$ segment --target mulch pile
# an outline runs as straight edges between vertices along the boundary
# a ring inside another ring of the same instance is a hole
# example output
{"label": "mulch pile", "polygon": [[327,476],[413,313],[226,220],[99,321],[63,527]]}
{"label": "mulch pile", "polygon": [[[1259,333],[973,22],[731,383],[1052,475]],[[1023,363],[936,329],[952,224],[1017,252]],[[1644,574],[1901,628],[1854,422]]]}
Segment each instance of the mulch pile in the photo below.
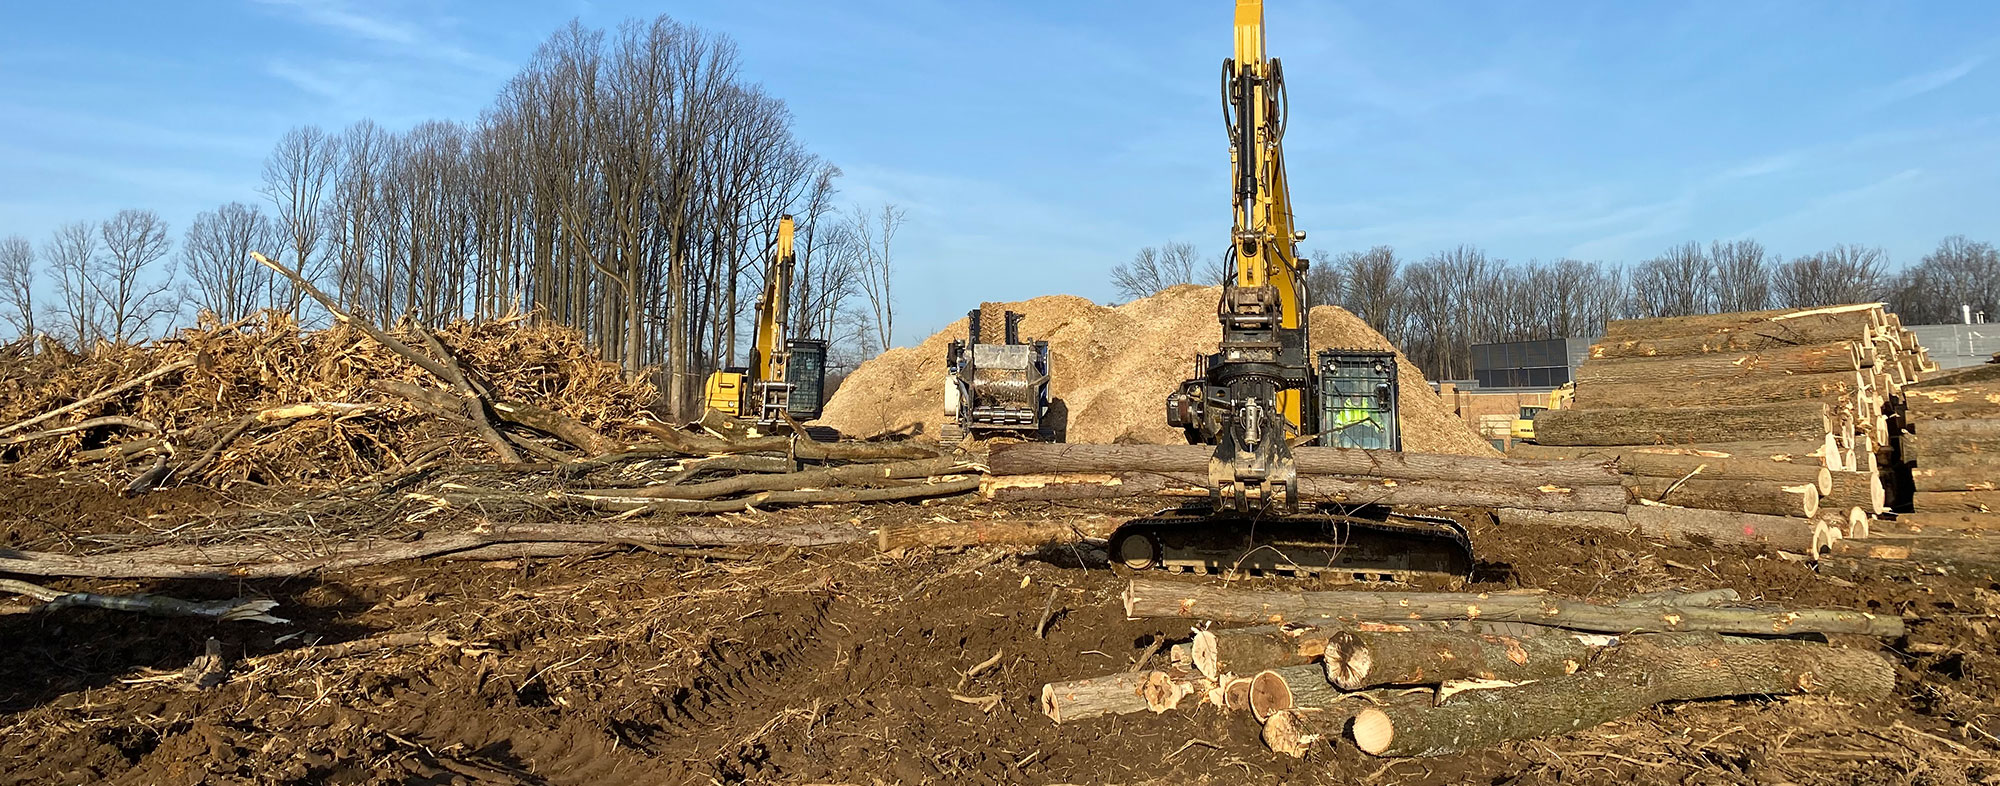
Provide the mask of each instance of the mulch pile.
{"label": "mulch pile", "polygon": [[[1051,346],[1052,394],[1066,409],[1066,441],[1088,443],[1182,444],[1184,437],[1164,422],[1165,397],[1196,372],[1197,355],[1216,351],[1220,335],[1215,316],[1220,287],[1183,285],[1120,306],[1106,307],[1076,296],[1056,295],[1007,304],[982,304],[982,311],[996,315],[1009,309],[1025,315],[1019,331],[1023,340],[1047,340]],[[826,407],[820,423],[858,437],[901,434],[935,437],[945,418],[942,408],[946,349],[950,341],[966,337],[967,321],[960,319],[915,347],[895,348],[861,365],[845,380]],[[1398,353],[1404,449],[1417,452],[1494,456],[1493,450],[1430,389],[1422,373]],[[1388,340],[1349,312],[1331,305],[1311,310],[1311,348],[1396,350]]]}

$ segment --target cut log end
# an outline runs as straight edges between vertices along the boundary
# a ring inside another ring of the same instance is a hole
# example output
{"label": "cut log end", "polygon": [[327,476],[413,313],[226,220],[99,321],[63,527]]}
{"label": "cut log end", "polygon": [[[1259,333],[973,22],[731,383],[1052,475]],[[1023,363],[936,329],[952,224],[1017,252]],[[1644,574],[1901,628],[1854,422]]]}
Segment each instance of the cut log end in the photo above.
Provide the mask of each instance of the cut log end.
{"label": "cut log end", "polygon": [[1196,630],[1191,643],[1191,659],[1194,666],[1199,672],[1211,679],[1220,679],[1219,666],[1219,654],[1216,634],[1208,630]]}
{"label": "cut log end", "polygon": [[1298,721],[1298,712],[1291,710],[1285,710],[1275,713],[1265,721],[1262,736],[1268,747],[1275,752],[1297,758],[1304,757],[1310,748]]}
{"label": "cut log end", "polygon": [[1247,701],[1252,714],[1261,722],[1268,720],[1271,716],[1280,711],[1293,709],[1293,698],[1291,688],[1282,675],[1267,669],[1250,679]]}
{"label": "cut log end", "polygon": [[1147,674],[1141,692],[1146,702],[1148,709],[1155,713],[1163,713],[1177,707],[1182,699],[1188,692],[1184,685],[1163,671],[1152,671]]}
{"label": "cut log end", "polygon": [[1352,723],[1351,732],[1357,746],[1363,751],[1372,755],[1381,755],[1388,750],[1394,739],[1394,724],[1388,715],[1380,710],[1369,708],[1358,713]]}
{"label": "cut log end", "polygon": [[1054,722],[1061,723],[1063,719],[1057,698],[1055,685],[1051,683],[1043,686],[1040,696],[1039,704],[1042,712]]}
{"label": "cut log end", "polygon": [[1340,631],[1329,640],[1324,659],[1328,681],[1343,690],[1355,690],[1360,686],[1366,685],[1365,679],[1373,664],[1369,650],[1359,638],[1346,631]]}
{"label": "cut log end", "polygon": [[1222,689],[1222,705],[1225,709],[1235,711],[1250,710],[1253,680],[1246,678],[1236,678],[1229,681]]}

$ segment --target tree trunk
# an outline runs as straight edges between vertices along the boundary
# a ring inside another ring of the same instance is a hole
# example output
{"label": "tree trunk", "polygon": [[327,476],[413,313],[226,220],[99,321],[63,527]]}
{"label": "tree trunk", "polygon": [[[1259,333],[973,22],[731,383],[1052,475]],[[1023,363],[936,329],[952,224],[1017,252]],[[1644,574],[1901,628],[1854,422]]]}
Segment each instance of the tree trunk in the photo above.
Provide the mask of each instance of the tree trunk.
{"label": "tree trunk", "polygon": [[[1857,506],[1872,515],[1887,511],[1885,490],[1877,473],[1862,471],[1832,473],[1833,489],[1819,501],[1822,507],[1844,511]],[[1870,451],[1866,456],[1857,456],[1858,460],[1867,462],[1872,467],[1875,458]]]}
{"label": "tree trunk", "polygon": [[1508,456],[1532,459],[1619,459],[1622,467],[1628,457],[1640,454],[1768,461],[1795,464],[1811,464],[1837,469],[1833,451],[1829,450],[1830,434],[1815,439],[1715,442],[1687,444],[1593,446],[1564,446],[1518,443],[1509,449]]}
{"label": "tree trunk", "polygon": [[1841,340],[1850,336],[1857,340],[1865,338],[1867,330],[1881,324],[1880,303],[1841,305],[1810,309],[1782,309],[1672,317],[1660,317],[1609,321],[1606,326],[1605,341],[1752,331],[1779,337],[1792,336],[1801,338],[1827,336],[1824,341]]}
{"label": "tree trunk", "polygon": [[1342,631],[1331,637],[1324,659],[1324,678],[1345,692],[1386,685],[1419,685],[1471,679],[1525,681],[1572,674],[1588,662],[1598,650],[1610,643],[1609,637],[1554,634],[1521,637],[1444,632],[1373,633]]}
{"label": "tree trunk", "polygon": [[[1628,499],[1623,487],[1612,485],[1596,485],[1571,488],[1556,486],[1517,488],[1452,481],[1406,481],[1349,479],[1341,476],[1300,476],[1296,482],[1300,501],[1416,507],[1508,507],[1544,510],[1622,510]],[[989,477],[982,486],[982,493],[994,501],[1039,501],[1146,496],[1207,496],[1208,481],[1206,474],[1127,473]]]}
{"label": "tree trunk", "polygon": [[1811,400],[1738,407],[1709,407],[1634,409],[1554,410],[1541,413],[1536,420],[1536,441],[1546,445],[1658,445],[1732,441],[1751,434],[1769,439],[1815,440],[1834,430],[1830,407],[1823,401]]}
{"label": "tree trunk", "polygon": [[[1616,484],[1615,470],[1603,461],[1533,461],[1391,451],[1316,447],[1301,447],[1293,450],[1297,475],[1338,475],[1405,480],[1441,480],[1502,484],[1530,488],[1548,485],[1571,487]],[[986,462],[993,475],[1026,475],[1129,472],[1206,473],[1214,448],[1200,445],[1164,445],[1017,443],[993,446]]]}
{"label": "tree trunk", "polygon": [[1637,636],[1606,655],[1599,664],[1578,673],[1514,687],[1460,692],[1439,707],[1392,706],[1363,709],[1353,720],[1353,736],[1361,750],[1377,756],[1436,756],[1468,751],[1511,740],[1568,733],[1628,716],[1660,702],[1744,695],[1818,694],[1872,700],[1889,695],[1895,686],[1895,669],[1879,654],[1807,642],[1733,643],[1717,637],[1671,637],[1677,641],[1653,643]]}
{"label": "tree trunk", "polygon": [[923,478],[970,472],[973,466],[964,459],[954,456],[940,456],[931,458],[879,463],[864,463],[794,472],[746,474],[697,484],[662,484],[630,489],[581,490],[576,493],[682,500],[702,500],[762,491],[813,489],[860,484],[880,480]]}
{"label": "tree trunk", "polygon": [[1589,359],[1660,358],[1718,354],[1780,351],[1798,347],[1833,343],[1867,341],[1870,329],[1864,319],[1830,320],[1813,323],[1771,323],[1728,332],[1687,335],[1670,335],[1654,338],[1607,338],[1590,347]]}
{"label": "tree trunk", "polygon": [[1264,670],[1252,676],[1248,704],[1253,716],[1262,723],[1276,712],[1302,706],[1316,706],[1330,704],[1342,694],[1328,682],[1324,667],[1317,664],[1304,664]]}
{"label": "tree trunk", "polygon": [[1428,692],[1414,693],[1399,691],[1371,691],[1364,694],[1353,694],[1346,700],[1324,705],[1299,707],[1277,712],[1265,721],[1262,738],[1274,752],[1297,758],[1303,757],[1314,748],[1322,748],[1345,734],[1348,723],[1359,713],[1373,706],[1428,706],[1433,698]]}
{"label": "tree trunk", "polygon": [[1675,379],[1669,384],[1654,382],[1611,384],[1597,383],[1577,386],[1574,408],[1596,409],[1748,405],[1810,399],[1851,396],[1864,388],[1862,377],[1855,371],[1733,379]]}
{"label": "tree trunk", "polygon": [[1628,485],[1639,498],[1682,507],[1758,514],[1776,516],[1812,517],[1819,509],[1819,493],[1816,486],[1804,484],[1789,486],[1767,481],[1707,480],[1628,476]]}
{"label": "tree trunk", "polygon": [[1044,714],[1058,723],[1116,714],[1129,714],[1150,709],[1144,690],[1153,672],[1140,671],[1120,673],[1092,678],[1045,684],[1040,694],[1040,707]]}
{"label": "tree trunk", "polygon": [[1962,491],[1958,492],[1922,492],[1914,495],[1912,505],[1915,510],[1928,513],[1935,512],[1990,513],[2000,512],[2000,491]]}
{"label": "tree trunk", "polygon": [[1897,514],[1893,524],[1895,528],[1918,532],[1929,530],[1979,532],[2000,531],[2000,513],[1958,512],[1917,512]]}
{"label": "tree trunk", "polygon": [[1937,419],[2000,419],[2000,382],[1971,385],[1925,388],[1912,388],[1902,391],[1908,420],[1915,421]]}
{"label": "tree trunk", "polygon": [[1846,610],[1823,609],[1791,610],[1694,608],[1630,608],[1601,605],[1543,595],[1514,595],[1349,591],[1306,592],[1238,590],[1160,579],[1133,579],[1123,597],[1128,617],[1190,618],[1229,622],[1329,624],[1344,620],[1404,621],[1409,620],[1470,619],[1523,622],[1580,630],[1612,633],[1702,631],[1756,635],[1794,635],[1808,633],[1856,633],[1887,637],[1901,636],[1902,619]]}
{"label": "tree trunk", "polygon": [[1619,459],[1619,471],[1632,475],[1674,479],[1685,477],[1704,480],[1765,481],[1787,485],[1811,485],[1823,494],[1833,491],[1833,475],[1826,467],[1813,464],[1776,462],[1759,458],[1727,458],[1642,452],[1630,452]]}
{"label": "tree trunk", "polygon": [[1586,361],[1576,372],[1576,386],[1580,390],[1593,385],[1624,385],[1649,383],[1665,386],[1688,380],[1706,379],[1736,381],[1792,375],[1842,372],[1850,376],[1861,368],[1859,352],[1851,341],[1801,347],[1791,347],[1751,353],[1719,354]]}
{"label": "tree trunk", "polygon": [[1946,465],[1971,466],[2000,464],[2000,419],[1985,420],[1934,420],[1911,424],[1913,432],[1902,437],[1903,457],[1920,466],[1939,466]]}
{"label": "tree trunk", "polygon": [[1910,478],[1919,492],[1990,492],[2000,480],[2000,466],[1919,466],[1910,470]]}
{"label": "tree trunk", "polygon": [[1816,527],[1820,524],[1846,523],[1846,511],[1822,513],[1810,520],[1787,516],[1774,516],[1667,506],[1638,505],[1628,509],[1627,517],[1635,531],[1650,537],[1705,546],[1715,544],[1746,546],[1810,554],[1815,545]]}

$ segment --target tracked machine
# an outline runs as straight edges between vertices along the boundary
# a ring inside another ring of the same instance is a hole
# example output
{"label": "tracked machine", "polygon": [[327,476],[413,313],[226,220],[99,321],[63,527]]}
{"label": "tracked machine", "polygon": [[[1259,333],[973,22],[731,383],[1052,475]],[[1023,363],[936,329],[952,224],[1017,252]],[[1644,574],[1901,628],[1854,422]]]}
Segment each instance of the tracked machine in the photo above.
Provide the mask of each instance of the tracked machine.
{"label": "tracked machine", "polygon": [[826,342],[818,339],[788,339],[789,302],[795,265],[793,218],[788,215],[780,217],[771,257],[767,265],[764,286],[755,306],[754,336],[748,366],[726,368],[709,374],[704,386],[704,403],[710,413],[750,424],[768,433],[791,430],[799,423],[819,417],[823,405]]}
{"label": "tracked machine", "polygon": [[1003,312],[1000,342],[982,341],[982,308],[968,313],[968,338],[952,341],[948,347],[944,391],[945,424],[939,435],[942,442],[955,442],[969,435],[978,438],[1005,436],[1042,440],[1057,438],[1049,416],[1051,407],[1049,349],[1046,341],[1022,341],[1018,331],[1024,315],[1011,311]]}
{"label": "tracked machine", "polygon": [[1306,444],[1400,450],[1400,431],[1395,418],[1396,366],[1393,353],[1330,349],[1314,355],[1309,344],[1306,261],[1296,250],[1306,233],[1295,230],[1281,147],[1287,111],[1281,61],[1264,56],[1263,0],[1237,0],[1235,16],[1235,57],[1224,61],[1222,75],[1224,114],[1231,146],[1234,219],[1228,275],[1218,307],[1222,338],[1217,352],[1198,358],[1197,373],[1167,398],[1167,420],[1196,443],[1216,445],[1208,468],[1209,500],[1130,522],[1114,533],[1110,546],[1114,559],[1134,569],[1155,567],[1204,572],[1268,572],[1379,580],[1405,579],[1424,574],[1466,575],[1472,566],[1465,530],[1447,519],[1398,515],[1374,505],[1301,505],[1293,446]]}

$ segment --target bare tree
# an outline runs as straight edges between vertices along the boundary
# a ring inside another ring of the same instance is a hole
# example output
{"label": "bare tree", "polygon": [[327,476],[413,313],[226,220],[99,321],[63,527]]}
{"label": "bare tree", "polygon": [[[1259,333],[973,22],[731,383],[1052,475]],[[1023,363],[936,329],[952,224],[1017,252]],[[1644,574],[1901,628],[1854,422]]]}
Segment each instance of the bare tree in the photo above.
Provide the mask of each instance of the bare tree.
{"label": "bare tree", "polygon": [[1401,341],[1405,314],[1398,278],[1401,265],[1390,246],[1376,246],[1364,252],[1350,252],[1341,254],[1330,267],[1338,267],[1340,287],[1335,302],[1393,341]]}
{"label": "bare tree", "polygon": [[90,283],[100,305],[104,337],[115,344],[124,344],[145,336],[159,318],[173,312],[171,276],[154,276],[154,264],[168,253],[171,243],[166,222],[151,210],[126,209],[121,211],[98,227],[105,251]]}
{"label": "bare tree", "polygon": [[1841,243],[1830,250],[1790,260],[1778,266],[1773,277],[1773,297],[1780,307],[1797,308],[1877,301],[1885,294],[1887,255],[1881,248]]}
{"label": "bare tree", "polygon": [[57,300],[49,307],[56,335],[79,349],[87,348],[102,336],[100,304],[93,286],[98,254],[98,232],[94,222],[80,221],[62,225],[43,246],[41,254],[45,270],[55,278]]}
{"label": "bare tree", "polygon": [[1224,276],[1221,262],[1217,260],[1204,264],[1198,245],[1184,241],[1172,241],[1157,247],[1148,246],[1139,250],[1131,261],[1114,266],[1111,272],[1113,286],[1121,297],[1132,299],[1148,297],[1173,286],[1192,283],[1220,284]]}
{"label": "bare tree", "polygon": [[1698,243],[1689,242],[1673,248],[1664,254],[1642,263],[1632,271],[1631,283],[1635,312],[1647,317],[1684,316],[1714,312],[1715,306],[1714,265]]}
{"label": "bare tree", "polygon": [[34,248],[24,236],[11,235],[0,241],[0,319],[6,320],[20,337],[30,337],[36,332],[35,309],[33,298],[34,274]]}
{"label": "bare tree", "polygon": [[1726,312],[1763,310],[1771,306],[1771,268],[1762,245],[1756,241],[1747,239],[1730,242],[1715,241],[1711,245],[1709,255],[1715,274],[1715,297],[1717,311]]}
{"label": "bare tree", "polygon": [[905,212],[886,202],[876,211],[872,212],[856,207],[849,221],[855,239],[861,248],[859,260],[861,268],[860,284],[870,307],[875,344],[884,352],[893,346],[893,301],[892,282],[894,275],[891,252],[893,236],[904,220]]}
{"label": "bare tree", "polygon": [[[321,247],[326,234],[327,213],[323,206],[336,165],[340,140],[315,126],[294,127],[282,137],[264,164],[261,192],[275,207],[278,222],[284,227],[291,264],[311,281],[325,277],[327,263]],[[303,293],[286,281],[285,309],[297,313],[303,299]]]}
{"label": "bare tree", "polygon": [[281,286],[275,275],[250,257],[251,252],[276,247],[287,240],[287,230],[255,207],[232,201],[214,211],[199,213],[184,235],[181,251],[181,272],[190,289],[186,297],[199,309],[205,310],[225,321],[237,320],[265,307],[295,308],[292,287]]}
{"label": "bare tree", "polygon": [[1889,297],[1891,307],[1907,323],[1949,323],[1963,320],[1966,306],[1975,314],[1983,312],[1989,321],[2000,321],[2000,252],[1990,243],[1971,241],[1963,236],[1952,236],[1941,241],[1938,247],[1897,277]]}

